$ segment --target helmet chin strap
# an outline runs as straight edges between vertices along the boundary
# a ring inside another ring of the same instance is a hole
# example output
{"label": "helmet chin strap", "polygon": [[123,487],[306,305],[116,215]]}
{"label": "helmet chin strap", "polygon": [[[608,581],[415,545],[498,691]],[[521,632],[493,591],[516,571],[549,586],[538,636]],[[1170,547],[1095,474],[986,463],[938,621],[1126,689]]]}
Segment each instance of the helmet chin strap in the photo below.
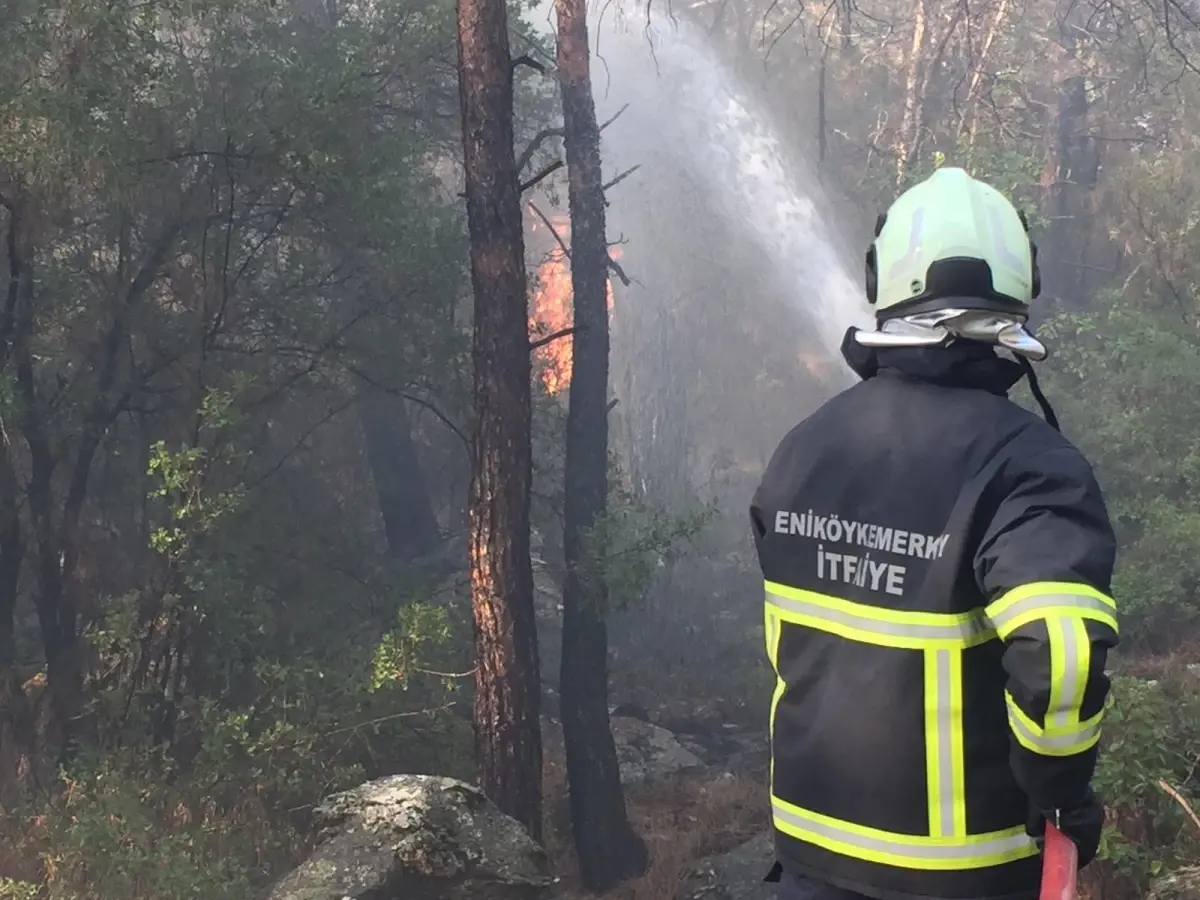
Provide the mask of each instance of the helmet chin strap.
{"label": "helmet chin strap", "polygon": [[1046,421],[1057,431],[1062,431],[1056,414],[1042,391],[1035,371],[1028,357],[1018,355],[1017,360],[1024,370],[1029,385],[1030,391],[1041,410]]}
{"label": "helmet chin strap", "polygon": [[1043,361],[1048,355],[1047,348],[1026,329],[1024,319],[985,310],[946,309],[886,320],[877,331],[856,330],[854,339],[863,346],[879,348],[896,347],[925,347],[946,345],[959,338],[991,344],[1012,354],[1023,369],[1032,394],[1048,424],[1060,431],[1060,426],[1056,414],[1042,391],[1030,360]]}

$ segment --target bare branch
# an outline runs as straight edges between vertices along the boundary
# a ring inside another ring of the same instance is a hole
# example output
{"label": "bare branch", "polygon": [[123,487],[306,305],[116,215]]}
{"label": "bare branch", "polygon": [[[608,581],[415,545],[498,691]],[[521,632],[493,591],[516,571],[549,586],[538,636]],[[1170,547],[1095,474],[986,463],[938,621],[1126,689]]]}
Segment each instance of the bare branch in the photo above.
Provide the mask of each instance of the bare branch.
{"label": "bare branch", "polygon": [[1161,789],[1179,804],[1196,826],[1200,829],[1200,818],[1179,792],[1170,785],[1165,780],[1160,779],[1158,783]]}
{"label": "bare branch", "polygon": [[346,369],[351,373],[369,385],[397,397],[410,401],[427,410],[431,413],[469,448],[472,443],[467,436],[452,420],[432,403],[424,399],[411,394],[380,383],[355,365],[349,364]]}
{"label": "bare branch", "polygon": [[519,188],[521,193],[527,191],[564,166],[563,161],[557,160],[544,168],[527,181],[520,183]]}
{"label": "bare branch", "polygon": [[561,338],[569,336],[577,332],[574,326],[561,329],[539,339],[530,342],[530,351],[535,350]]}
{"label": "bare branch", "polygon": [[546,141],[556,137],[563,137],[563,130],[559,128],[546,128],[537,133],[516,160],[516,168],[519,174],[527,166],[536,152]]}
{"label": "bare branch", "polygon": [[616,275],[625,287],[631,286],[632,282],[618,262],[610,256],[608,258],[608,266]]}
{"label": "bare branch", "polygon": [[571,256],[570,248],[561,236],[549,218],[541,210],[536,204],[530,202],[529,207],[548,228],[558,244],[566,259],[570,260]]}
{"label": "bare branch", "polygon": [[[540,209],[537,205],[531,202],[529,207],[541,220],[551,232],[566,258],[570,260],[571,256],[570,248],[549,219]],[[630,286],[632,282],[618,262],[609,255],[608,260],[608,266],[622,283],[626,287]]]}
{"label": "bare branch", "polygon": [[612,116],[599,126],[599,131],[603,131],[623,114],[630,104],[626,103],[615,113]]}
{"label": "bare branch", "polygon": [[544,75],[548,72],[545,65],[528,55],[523,55],[512,60],[512,67],[513,71],[522,66],[528,67]]}
{"label": "bare branch", "polygon": [[641,163],[633,166],[603,185],[603,190],[606,191],[618,184],[638,170],[641,166]]}

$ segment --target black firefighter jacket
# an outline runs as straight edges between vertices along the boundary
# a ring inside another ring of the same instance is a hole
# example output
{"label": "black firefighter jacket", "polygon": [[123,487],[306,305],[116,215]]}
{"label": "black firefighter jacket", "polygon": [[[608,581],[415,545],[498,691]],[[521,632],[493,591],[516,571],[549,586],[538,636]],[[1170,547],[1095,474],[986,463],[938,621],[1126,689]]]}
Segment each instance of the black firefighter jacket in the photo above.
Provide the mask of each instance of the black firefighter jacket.
{"label": "black firefighter jacket", "polygon": [[864,380],[831,400],[784,437],[753,499],[751,515],[765,586],[766,649],[778,677],[771,712],[772,800],[778,859],[785,868],[875,898],[965,900],[1036,898],[1040,872],[1039,848],[1023,828],[1029,811],[1068,808],[1081,800],[1093,773],[1108,682],[1104,674],[1106,653],[1118,640],[1110,585],[1116,545],[1105,505],[1089,464],[1065,437],[1005,397],[1022,370],[981,345],[963,343],[941,348],[845,352]]}

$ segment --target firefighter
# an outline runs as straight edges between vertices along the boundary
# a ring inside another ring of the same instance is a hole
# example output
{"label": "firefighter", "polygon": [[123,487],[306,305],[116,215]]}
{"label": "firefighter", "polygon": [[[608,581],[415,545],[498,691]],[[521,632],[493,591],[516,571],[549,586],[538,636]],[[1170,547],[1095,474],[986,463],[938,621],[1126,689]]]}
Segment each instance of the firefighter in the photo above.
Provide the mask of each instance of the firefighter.
{"label": "firefighter", "polygon": [[[1107,509],[1089,463],[1060,432],[1028,361],[1045,359],[1046,349],[1025,325],[1040,287],[1036,253],[1025,219],[998,191],[956,168],[943,168],[901,195],[878,221],[866,261],[866,293],[877,314],[876,330],[848,330],[842,353],[861,380],[788,432],[771,459],[752,502],[751,516],[765,587],[765,647],[778,679],[771,705],[771,791],[777,862],[768,878],[786,900],[870,897],[882,900],[1025,900],[1038,894],[1043,826],[1050,819],[1077,845],[1082,866],[1098,852],[1103,810],[1091,787],[1108,684],[1104,663],[1119,634],[1110,586],[1116,545]],[[1047,421],[1010,402],[1006,394],[1026,374]]]}

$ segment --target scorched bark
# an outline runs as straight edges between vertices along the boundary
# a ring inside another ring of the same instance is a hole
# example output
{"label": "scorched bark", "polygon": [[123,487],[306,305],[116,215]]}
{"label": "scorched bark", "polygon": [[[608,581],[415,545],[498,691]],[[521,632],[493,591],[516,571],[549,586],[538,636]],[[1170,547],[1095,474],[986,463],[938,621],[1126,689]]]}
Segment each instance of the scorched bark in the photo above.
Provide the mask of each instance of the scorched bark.
{"label": "scorched bark", "polygon": [[512,71],[504,0],[458,0],[458,43],[466,193],[474,302],[473,350],[475,417],[469,536],[470,573],[476,637],[475,706],[476,751],[484,790],[501,809],[521,822],[537,839],[541,834],[541,749],[539,711],[540,689],[530,553],[531,421],[531,377],[522,222],[514,151]]}

